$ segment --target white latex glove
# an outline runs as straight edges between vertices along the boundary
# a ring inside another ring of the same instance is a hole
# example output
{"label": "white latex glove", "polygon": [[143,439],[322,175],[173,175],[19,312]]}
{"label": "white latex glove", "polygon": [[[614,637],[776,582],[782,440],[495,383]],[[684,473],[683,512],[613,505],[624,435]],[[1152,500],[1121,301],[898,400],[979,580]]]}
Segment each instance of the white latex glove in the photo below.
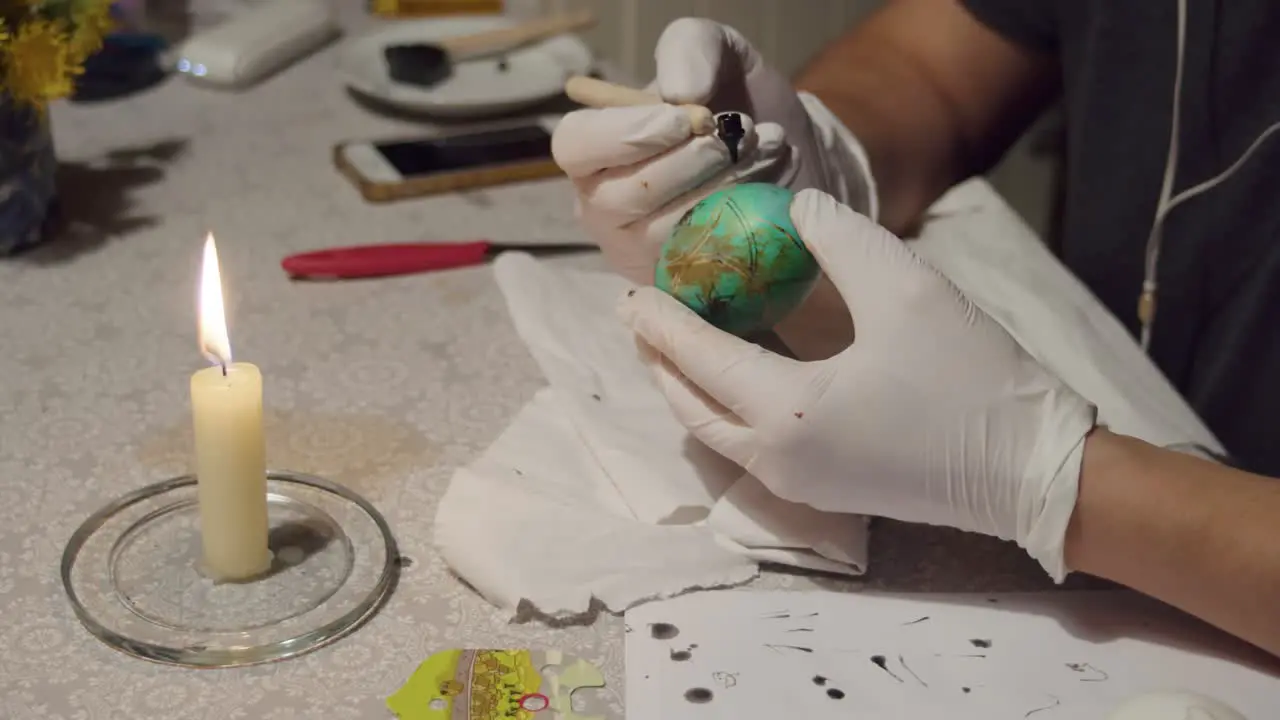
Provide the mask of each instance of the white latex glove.
{"label": "white latex glove", "polygon": [[[873,218],[876,214],[875,191],[864,152],[853,136],[815,97],[798,93],[736,30],[706,19],[684,18],[669,24],[656,47],[657,78],[650,88],[672,105],[577,110],[563,117],[551,142],[555,159],[576,186],[578,216],[615,271],[637,283],[652,283],[659,252],[675,223],[694,203],[717,189],[740,182],[769,182],[797,190],[818,187]],[[853,331],[846,311],[830,283],[824,282],[801,310],[777,331],[799,357],[828,357],[848,345]],[[704,104],[716,112],[731,110],[746,114],[739,163],[732,164],[726,147],[714,136],[695,137],[681,103]]]}
{"label": "white latex glove", "polygon": [[777,496],[827,511],[856,513],[959,528],[1017,541],[1058,581],[1064,579],[1063,542],[1077,496],[1084,440],[1095,424],[1096,409],[1032,359],[1002,327],[964,297],[957,288],[889,232],[820,191],[799,193],[790,212],[798,232],[850,307],[859,333],[851,347],[826,361],[806,362],[785,358],[714,328],[675,300],[650,286],[633,291],[620,303],[620,316],[639,335],[641,350],[678,418],[704,443],[752,473]]}

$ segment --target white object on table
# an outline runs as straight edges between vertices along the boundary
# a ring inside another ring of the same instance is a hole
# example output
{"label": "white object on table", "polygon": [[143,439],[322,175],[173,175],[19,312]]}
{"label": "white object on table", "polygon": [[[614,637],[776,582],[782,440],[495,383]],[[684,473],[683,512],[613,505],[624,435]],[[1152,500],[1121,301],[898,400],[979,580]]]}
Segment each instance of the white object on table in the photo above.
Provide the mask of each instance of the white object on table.
{"label": "white object on table", "polygon": [[388,46],[412,43],[440,43],[454,37],[517,26],[520,21],[499,16],[460,16],[454,17],[395,21],[364,35],[348,40],[339,51],[338,74],[347,86],[372,99],[398,109],[445,118],[485,117],[518,111],[560,96],[568,77],[590,73],[594,63],[591,51],[581,39],[571,34],[560,35],[519,49],[505,55],[502,68],[496,57],[455,63],[450,76],[428,87],[419,87],[395,82],[389,77],[384,52]]}
{"label": "white object on table", "polygon": [[271,0],[240,11],[221,24],[193,36],[183,44],[177,56],[176,69],[194,81],[207,85],[231,88],[241,88],[252,84],[296,61],[336,37],[340,31],[330,0]]}
{"label": "white object on table", "polygon": [[205,244],[200,290],[199,325],[200,347],[216,366],[200,370],[191,376],[190,386],[197,470],[197,494],[204,572],[217,581],[243,581],[267,571],[272,560],[268,544],[268,518],[261,372],[249,363],[232,363],[215,243],[211,234]]}
{"label": "white object on table", "polygon": [[[1008,595],[968,595],[727,591],[698,594],[646,605],[626,613],[627,717],[632,720],[664,720],[853,717],[909,718],[913,720],[988,720],[996,718],[1071,720],[1240,720],[1238,715],[1107,714],[1129,697],[1173,687],[1230,699],[1247,717],[1272,717],[1280,699],[1280,678],[1249,661],[1256,651],[1157,602],[1128,592],[1031,593]],[[1131,706],[1153,710],[1162,702],[1157,697]]]}
{"label": "white object on table", "polygon": [[1183,692],[1162,691],[1137,696],[1125,701],[1108,715],[1107,720],[1247,720],[1239,712],[1222,702],[1206,696]]}

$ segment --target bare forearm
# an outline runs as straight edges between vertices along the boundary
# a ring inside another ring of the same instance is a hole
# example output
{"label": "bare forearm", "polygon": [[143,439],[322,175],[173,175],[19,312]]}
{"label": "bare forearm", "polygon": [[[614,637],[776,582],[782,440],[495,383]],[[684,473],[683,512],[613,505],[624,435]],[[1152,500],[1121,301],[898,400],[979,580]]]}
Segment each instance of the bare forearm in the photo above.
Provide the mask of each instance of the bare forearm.
{"label": "bare forearm", "polygon": [[955,0],[893,0],[826,50],[797,78],[797,85],[819,97],[850,129],[866,149],[879,190],[882,224],[898,234],[908,234],[931,203],[951,186],[993,162],[1044,107],[1055,88],[1051,63],[1010,45],[976,22]]}
{"label": "bare forearm", "polygon": [[965,174],[966,162],[947,107],[919,76],[919,71],[886,47],[873,28],[863,28],[823,53],[798,79],[798,88],[814,93],[852,131],[866,150],[876,180],[881,209],[880,222],[898,235],[908,234],[919,217],[936,198]]}
{"label": "bare forearm", "polygon": [[1069,567],[1117,582],[1173,605],[1276,655],[1280,655],[1280,533],[1280,480],[1255,476],[1099,429],[1087,440],[1078,501],[1067,534],[1066,559]]}

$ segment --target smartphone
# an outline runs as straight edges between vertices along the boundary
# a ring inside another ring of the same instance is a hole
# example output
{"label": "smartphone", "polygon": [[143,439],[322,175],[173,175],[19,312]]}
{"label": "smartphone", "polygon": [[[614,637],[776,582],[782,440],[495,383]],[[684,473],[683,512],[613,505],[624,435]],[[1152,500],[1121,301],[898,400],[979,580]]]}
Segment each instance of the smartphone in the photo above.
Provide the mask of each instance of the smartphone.
{"label": "smartphone", "polygon": [[338,169],[353,182],[369,202],[383,202],[445,192],[562,175],[552,156],[551,137],[560,116],[556,115],[492,124],[418,138],[363,142],[343,142],[334,147],[334,161]]}

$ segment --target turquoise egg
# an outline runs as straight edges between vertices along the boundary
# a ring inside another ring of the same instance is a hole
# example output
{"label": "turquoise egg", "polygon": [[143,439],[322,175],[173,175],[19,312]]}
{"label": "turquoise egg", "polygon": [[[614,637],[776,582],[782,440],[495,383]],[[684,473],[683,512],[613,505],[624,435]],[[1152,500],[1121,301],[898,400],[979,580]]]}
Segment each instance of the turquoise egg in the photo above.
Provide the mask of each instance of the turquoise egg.
{"label": "turquoise egg", "polygon": [[747,183],[716,191],[692,207],[677,223],[661,251],[655,274],[655,286],[671,295],[716,327],[740,337],[772,329],[810,294],[820,275],[819,265],[803,243],[792,222],[789,210],[794,194],[785,188],[763,183]]}

